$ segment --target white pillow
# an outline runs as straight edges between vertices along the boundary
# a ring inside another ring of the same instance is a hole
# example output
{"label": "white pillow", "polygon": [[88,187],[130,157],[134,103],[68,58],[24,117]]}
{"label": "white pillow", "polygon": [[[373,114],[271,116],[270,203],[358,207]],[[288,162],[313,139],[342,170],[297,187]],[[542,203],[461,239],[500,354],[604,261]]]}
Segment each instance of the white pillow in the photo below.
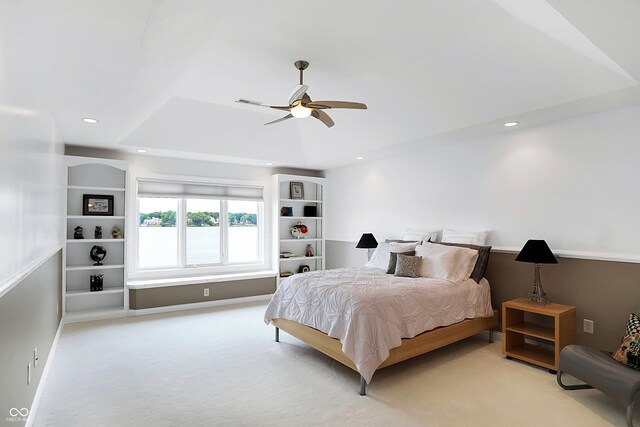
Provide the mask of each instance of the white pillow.
{"label": "white pillow", "polygon": [[401,253],[399,252],[413,251],[418,244],[417,242],[415,243],[379,243],[369,261],[366,265],[368,267],[372,267],[382,269],[386,271],[388,269],[390,258],[390,253],[393,252]]}
{"label": "white pillow", "polygon": [[469,278],[473,270],[478,257],[478,251],[473,249],[428,243],[416,247],[416,256],[422,256],[422,263],[419,275],[422,277],[438,278],[452,281],[457,283]]}
{"label": "white pillow", "polygon": [[412,241],[419,241],[426,242],[430,241],[435,242],[437,239],[439,230],[433,230],[427,231],[416,229],[409,228],[403,231],[403,240]]}
{"label": "white pillow", "polygon": [[449,229],[445,229],[443,232],[442,242],[451,243],[473,244],[475,245],[484,246],[489,230],[479,231],[480,232],[465,231],[453,230]]}

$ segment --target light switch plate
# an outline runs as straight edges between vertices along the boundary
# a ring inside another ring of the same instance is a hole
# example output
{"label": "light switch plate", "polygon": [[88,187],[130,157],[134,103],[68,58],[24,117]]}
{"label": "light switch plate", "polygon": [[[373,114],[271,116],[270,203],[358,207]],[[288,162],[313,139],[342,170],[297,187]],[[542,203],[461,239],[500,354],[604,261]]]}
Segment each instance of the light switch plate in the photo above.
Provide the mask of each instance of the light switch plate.
{"label": "light switch plate", "polygon": [[583,319],[583,330],[585,333],[592,334],[594,333],[594,321],[592,320],[587,319]]}

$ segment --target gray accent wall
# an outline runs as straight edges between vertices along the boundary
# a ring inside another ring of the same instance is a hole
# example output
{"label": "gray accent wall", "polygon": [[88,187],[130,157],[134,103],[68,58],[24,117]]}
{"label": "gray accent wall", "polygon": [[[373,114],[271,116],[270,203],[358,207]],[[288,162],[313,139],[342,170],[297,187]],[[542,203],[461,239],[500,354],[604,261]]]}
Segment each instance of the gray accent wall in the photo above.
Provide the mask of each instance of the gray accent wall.
{"label": "gray accent wall", "polygon": [[[130,309],[135,310],[170,306],[245,297],[274,294],[276,287],[276,277],[262,278],[211,283],[173,286],[143,289],[129,289],[129,295]],[[204,288],[209,288],[209,297],[204,297]]]}
{"label": "gray accent wall", "polygon": [[[0,298],[0,424],[5,422],[11,408],[30,408],[42,376],[43,370],[48,359],[53,341],[61,320],[61,314],[56,313],[56,306],[61,302],[62,284],[62,250],[60,250]],[[32,377],[30,385],[27,385],[27,365],[30,361],[32,365]],[[37,346],[39,356],[38,365],[34,367],[34,350]],[[7,425],[22,425],[21,423],[7,422]]]}
{"label": "gray accent wall", "polygon": [[[638,311],[640,307],[640,263],[632,263],[558,257],[559,264],[541,265],[542,284],[552,302],[577,306],[577,343],[613,351],[619,344],[625,328],[629,313]],[[492,301],[493,308],[500,311],[503,302],[520,297],[525,297],[532,287],[534,270],[533,264],[515,262],[515,253],[492,251],[486,275],[491,285]],[[366,263],[366,250],[355,249],[355,242],[327,240],[326,245],[327,260],[325,268],[332,268],[362,266]],[[594,320],[594,334],[584,334],[582,324],[584,318]]]}

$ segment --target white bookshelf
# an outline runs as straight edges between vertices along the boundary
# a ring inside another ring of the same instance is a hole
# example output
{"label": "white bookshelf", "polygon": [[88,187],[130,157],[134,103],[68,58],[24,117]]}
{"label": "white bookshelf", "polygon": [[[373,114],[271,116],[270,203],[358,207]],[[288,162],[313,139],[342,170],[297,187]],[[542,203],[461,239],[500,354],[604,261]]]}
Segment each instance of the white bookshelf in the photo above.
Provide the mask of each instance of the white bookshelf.
{"label": "white bookshelf", "polygon": [[[301,265],[308,265],[311,271],[323,270],[325,266],[324,205],[325,196],[324,185],[325,179],[321,178],[295,175],[275,174],[272,178],[272,193],[274,210],[273,215],[273,249],[274,265],[278,272],[278,285],[283,279],[280,274],[285,271],[297,273]],[[290,228],[300,221],[309,228],[305,238],[295,239],[290,233]],[[303,182],[304,199],[291,199],[290,188],[290,182]],[[316,216],[304,216],[304,206],[312,206],[316,208]],[[283,207],[291,207],[293,216],[284,216],[280,214]],[[305,249],[309,243],[313,249],[314,256],[305,257]],[[280,252],[290,252],[296,255],[286,258],[280,258]]]}
{"label": "white bookshelf", "polygon": [[[127,162],[114,160],[73,156],[66,156],[67,189],[66,196],[66,211],[64,227],[66,231],[66,242],[64,252],[64,287],[63,310],[65,321],[70,322],[112,317],[124,316],[128,307],[128,293],[125,286],[126,264],[126,225],[125,221],[127,185]],[[114,215],[83,215],[83,198],[84,194],[92,194],[113,196]],[[108,252],[101,265],[96,266],[89,256],[89,252],[94,245],[103,246]],[[90,278],[91,274],[103,274],[103,290],[90,292]],[[74,229],[77,225],[83,228],[83,239],[74,239]],[[120,227],[122,238],[113,239],[111,233],[114,226]],[[95,226],[102,226],[102,239],[94,238]]]}

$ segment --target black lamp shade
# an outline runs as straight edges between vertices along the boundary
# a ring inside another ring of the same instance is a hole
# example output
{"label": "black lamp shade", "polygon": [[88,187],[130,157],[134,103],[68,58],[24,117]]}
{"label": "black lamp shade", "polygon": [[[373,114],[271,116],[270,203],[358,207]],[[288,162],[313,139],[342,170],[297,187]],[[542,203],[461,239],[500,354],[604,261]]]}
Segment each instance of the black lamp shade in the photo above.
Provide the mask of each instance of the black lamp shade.
{"label": "black lamp shade", "polygon": [[540,264],[552,264],[559,263],[544,240],[528,240],[518,255],[515,260],[520,262],[524,262]]}
{"label": "black lamp shade", "polygon": [[360,239],[356,246],[356,248],[364,248],[368,249],[375,248],[379,245],[372,233],[364,233]]}

